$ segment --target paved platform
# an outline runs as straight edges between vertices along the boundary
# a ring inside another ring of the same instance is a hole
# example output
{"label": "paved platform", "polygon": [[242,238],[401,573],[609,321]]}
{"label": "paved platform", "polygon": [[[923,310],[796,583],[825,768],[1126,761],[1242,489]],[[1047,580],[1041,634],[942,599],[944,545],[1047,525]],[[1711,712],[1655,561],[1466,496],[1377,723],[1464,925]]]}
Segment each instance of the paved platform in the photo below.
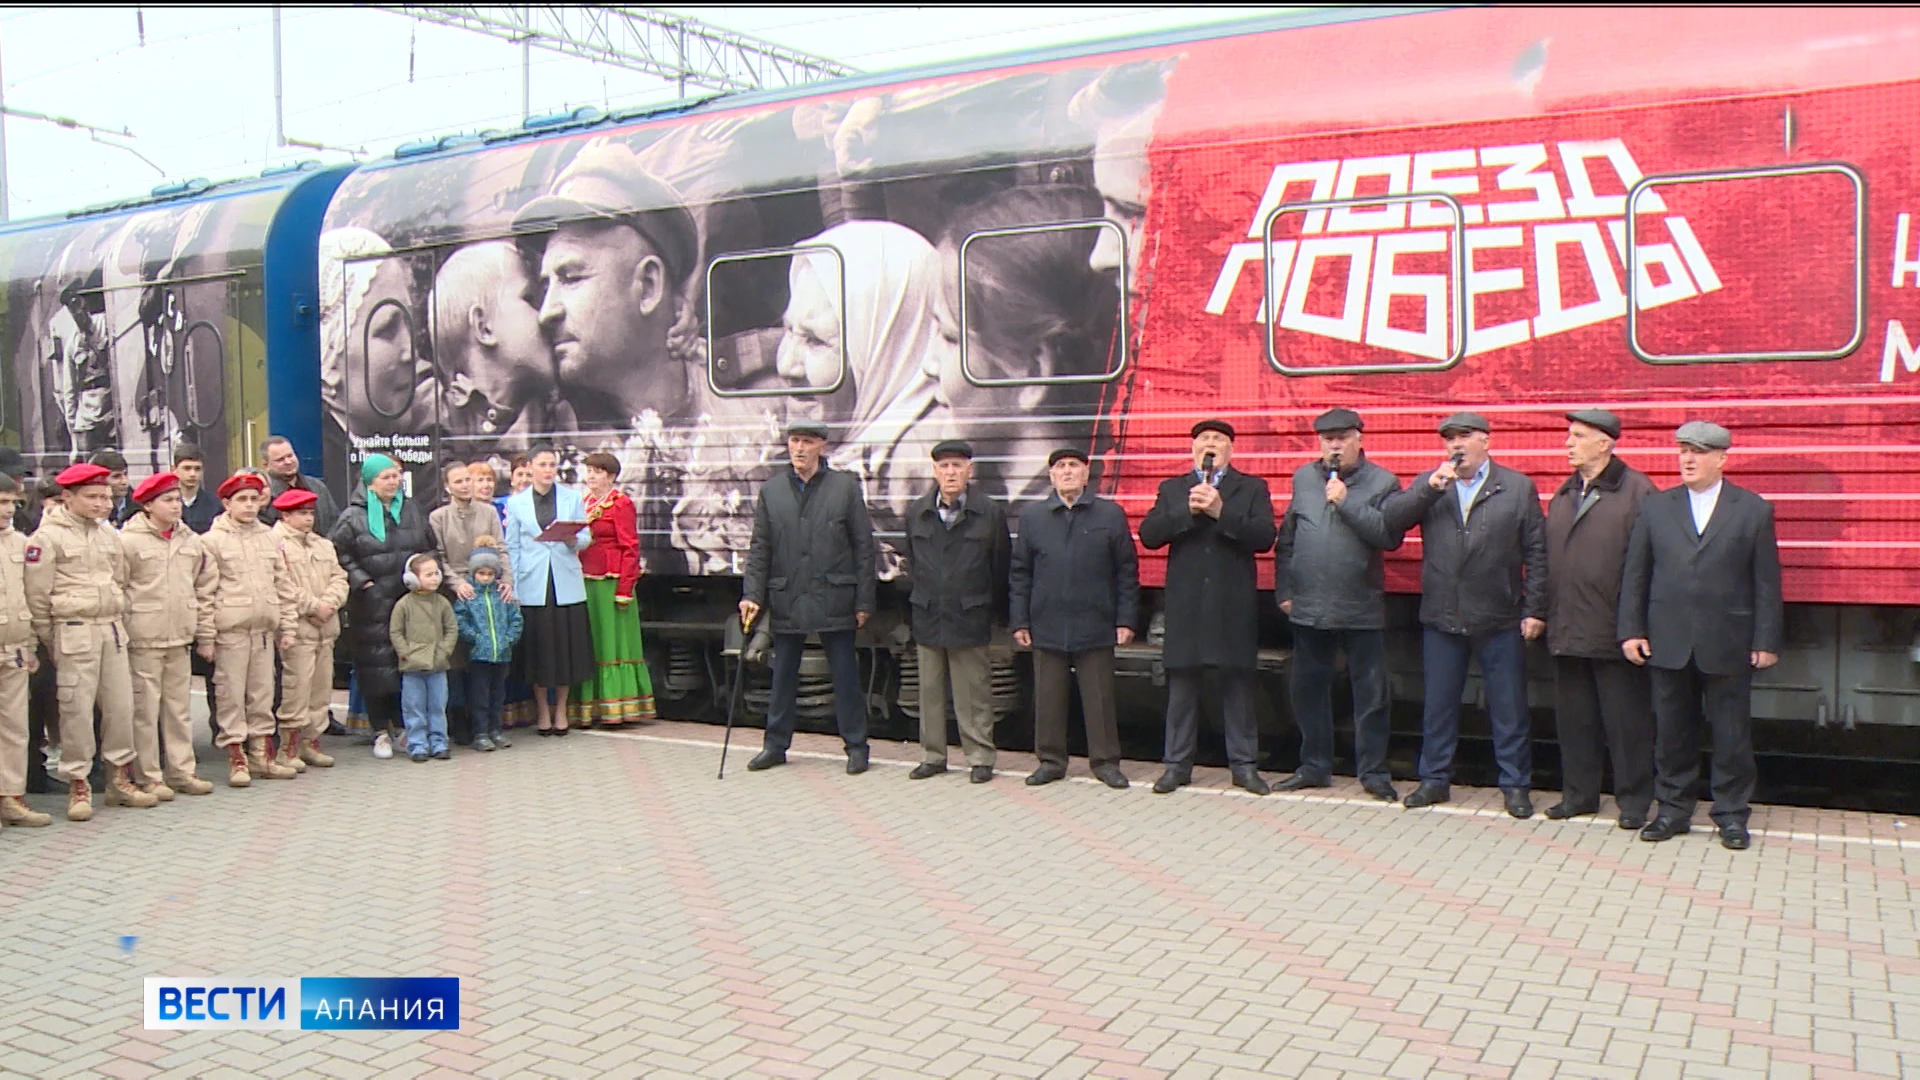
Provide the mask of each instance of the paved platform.
{"label": "paved platform", "polygon": [[[530,1076],[1022,1077],[1920,1076],[1920,824],[1883,815],[1760,808],[1753,851],[1728,853],[1705,832],[1652,846],[1601,821],[1511,821],[1489,791],[1433,811],[1375,804],[1349,780],[1321,796],[1251,798],[1228,789],[1223,771],[1200,770],[1196,787],[1160,797],[1146,789],[1158,766],[1129,762],[1135,788],[1114,792],[1085,777],[1035,790],[1018,782],[1032,759],[1006,753],[991,784],[969,785],[963,768],[921,783],[904,778],[918,746],[876,743],[873,772],[846,777],[836,739],[802,735],[788,768],[748,774],[758,732],[737,735],[727,779],[717,781],[718,729],[665,723],[631,734],[520,735],[513,749],[418,765],[342,745],[339,768],[143,811],[102,808],[92,823],[0,831],[0,1075],[29,1077]],[[141,1029],[142,976],[458,975],[463,981],[462,1029],[441,1033],[151,1032]]]}

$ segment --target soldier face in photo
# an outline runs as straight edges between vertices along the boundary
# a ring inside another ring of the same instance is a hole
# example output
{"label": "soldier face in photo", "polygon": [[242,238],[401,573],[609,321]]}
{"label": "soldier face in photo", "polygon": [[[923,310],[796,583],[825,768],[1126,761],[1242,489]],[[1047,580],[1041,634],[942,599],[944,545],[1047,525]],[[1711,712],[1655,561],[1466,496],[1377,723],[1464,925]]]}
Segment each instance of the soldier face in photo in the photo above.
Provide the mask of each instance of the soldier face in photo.
{"label": "soldier face in photo", "polygon": [[449,378],[449,428],[462,433],[497,434],[512,426],[529,403],[544,398],[554,378],[553,356],[541,331],[539,313],[530,299],[536,286],[517,247],[505,241],[492,241],[461,248],[446,259],[435,280],[434,301],[436,354]]}
{"label": "soldier face in photo", "polygon": [[538,316],[551,344],[559,384],[581,416],[622,422],[650,408],[665,416],[678,415],[688,399],[685,371],[669,366],[668,334],[676,316],[677,299],[665,263],[651,244],[633,225],[595,221],[563,225],[548,240],[539,269],[545,296]]}

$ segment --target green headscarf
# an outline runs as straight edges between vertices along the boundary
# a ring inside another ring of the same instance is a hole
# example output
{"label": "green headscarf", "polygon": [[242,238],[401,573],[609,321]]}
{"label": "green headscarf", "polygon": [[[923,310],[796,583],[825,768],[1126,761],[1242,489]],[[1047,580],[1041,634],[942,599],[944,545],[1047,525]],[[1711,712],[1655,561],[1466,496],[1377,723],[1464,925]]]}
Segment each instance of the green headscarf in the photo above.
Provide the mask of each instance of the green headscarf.
{"label": "green headscarf", "polygon": [[361,469],[362,483],[367,486],[368,502],[368,530],[376,542],[385,543],[387,519],[390,514],[396,526],[400,519],[405,492],[397,490],[390,502],[384,502],[370,489],[373,479],[387,470],[399,467],[398,463],[386,454],[369,454],[364,460]]}

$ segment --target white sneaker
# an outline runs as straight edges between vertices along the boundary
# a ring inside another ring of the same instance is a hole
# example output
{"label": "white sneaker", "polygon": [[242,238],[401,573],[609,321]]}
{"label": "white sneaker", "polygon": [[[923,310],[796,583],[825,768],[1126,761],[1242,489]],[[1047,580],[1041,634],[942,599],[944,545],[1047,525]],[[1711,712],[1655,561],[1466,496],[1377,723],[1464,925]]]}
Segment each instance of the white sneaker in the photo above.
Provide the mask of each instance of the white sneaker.
{"label": "white sneaker", "polygon": [[393,752],[390,737],[387,733],[382,732],[375,739],[373,746],[373,756],[378,759],[389,759],[393,757]]}

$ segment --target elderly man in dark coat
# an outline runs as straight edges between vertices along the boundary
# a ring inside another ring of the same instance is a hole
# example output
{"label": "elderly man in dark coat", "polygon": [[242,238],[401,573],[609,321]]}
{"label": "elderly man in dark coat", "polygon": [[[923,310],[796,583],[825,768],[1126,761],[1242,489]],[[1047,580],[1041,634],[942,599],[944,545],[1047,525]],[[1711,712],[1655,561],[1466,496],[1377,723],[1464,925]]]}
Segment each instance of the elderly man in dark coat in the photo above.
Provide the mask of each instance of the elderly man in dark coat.
{"label": "elderly man in dark coat", "polygon": [[1604,409],[1569,412],[1568,459],[1575,472],[1551,497],[1546,522],[1549,567],[1547,639],[1556,670],[1556,718],[1563,776],[1563,799],[1545,812],[1553,820],[1597,813],[1604,765],[1610,756],[1619,827],[1638,830],[1646,825],[1653,794],[1654,729],[1649,680],[1644,670],[1623,660],[1616,634],[1620,587],[1629,538],[1644,499],[1658,492],[1651,480],[1612,454],[1622,426],[1618,417]]}
{"label": "elderly man in dark coat", "polygon": [[1656,842],[1690,831],[1699,769],[1699,735],[1703,720],[1711,729],[1713,817],[1725,848],[1739,851],[1750,846],[1749,802],[1758,778],[1751,733],[1752,673],[1777,664],[1784,637],[1782,586],[1772,506],[1757,494],[1722,480],[1731,433],[1717,424],[1693,420],[1677,429],[1681,486],[1646,498],[1631,536],[1623,578],[1617,631],[1627,660],[1651,666],[1655,710],[1658,816],[1641,831],[1641,839]]}
{"label": "elderly man in dark coat", "polygon": [[1293,648],[1288,690],[1301,739],[1300,764],[1296,773],[1275,787],[1282,791],[1331,786],[1334,752],[1332,685],[1337,655],[1344,650],[1352,694],[1356,774],[1368,794],[1387,803],[1399,801],[1388,765],[1391,697],[1385,646],[1384,552],[1400,548],[1404,534],[1388,527],[1381,507],[1401,489],[1397,476],[1364,457],[1362,417],[1350,409],[1334,407],[1313,421],[1321,456],[1294,473],[1292,495],[1276,548],[1275,600],[1292,625]]}
{"label": "elderly man in dark coat", "polygon": [[1035,752],[1041,764],[1025,781],[1033,787],[1062,779],[1067,772],[1068,672],[1077,678],[1082,703],[1091,771],[1111,788],[1124,789],[1130,785],[1121,768],[1114,685],[1114,649],[1134,639],[1139,611],[1137,554],[1126,514],[1117,504],[1088,490],[1089,464],[1085,451],[1065,447],[1050,454],[1049,475],[1054,494],[1023,509],[1010,565],[1010,622],[1017,643],[1033,651]]}
{"label": "elderly man in dark coat", "polygon": [[1149,550],[1168,549],[1163,659],[1168,685],[1164,771],[1152,790],[1166,794],[1190,782],[1197,739],[1202,678],[1208,668],[1218,671],[1224,685],[1224,728],[1227,756],[1234,784],[1259,796],[1271,790],[1258,771],[1259,748],[1254,703],[1259,621],[1256,557],[1272,548],[1277,530],[1266,481],[1231,468],[1234,428],[1221,419],[1199,421],[1190,431],[1194,468],[1161,482],[1155,504],[1140,526],[1140,543]]}
{"label": "elderly man in dark coat", "polygon": [[763,609],[768,609],[774,641],[773,676],[763,749],[748,765],[754,772],[784,764],[795,727],[799,669],[807,634],[818,634],[829,660],[838,728],[846,748],[848,774],[864,773],[869,767],[866,702],[861,689],[854,633],[867,622],[876,602],[875,545],[873,530],[859,482],[853,474],[829,468],[823,460],[828,428],[822,422],[802,419],[788,424],[789,469],[776,471],[760,489],[739,608],[743,624],[750,627]]}
{"label": "elderly man in dark coat", "polygon": [[1384,512],[1390,528],[1420,526],[1423,538],[1421,621],[1423,625],[1424,708],[1420,784],[1403,802],[1412,809],[1449,801],[1461,703],[1470,661],[1479,661],[1506,811],[1517,819],[1531,817],[1532,749],[1526,687],[1524,642],[1538,638],[1545,630],[1547,567],[1544,521],[1535,484],[1527,475],[1500,465],[1490,458],[1491,424],[1478,413],[1453,413],[1438,426],[1449,458],[1386,502]]}
{"label": "elderly man in dark coat", "polygon": [[922,761],[908,776],[922,780],[947,771],[948,735],[946,700],[950,684],[959,733],[973,784],[991,780],[996,757],[990,666],[987,653],[994,622],[1005,620],[1011,543],[1005,512],[997,502],[973,486],[972,449],[965,441],[947,440],[934,446],[936,489],[912,502],[906,517],[912,627],[917,651]]}

